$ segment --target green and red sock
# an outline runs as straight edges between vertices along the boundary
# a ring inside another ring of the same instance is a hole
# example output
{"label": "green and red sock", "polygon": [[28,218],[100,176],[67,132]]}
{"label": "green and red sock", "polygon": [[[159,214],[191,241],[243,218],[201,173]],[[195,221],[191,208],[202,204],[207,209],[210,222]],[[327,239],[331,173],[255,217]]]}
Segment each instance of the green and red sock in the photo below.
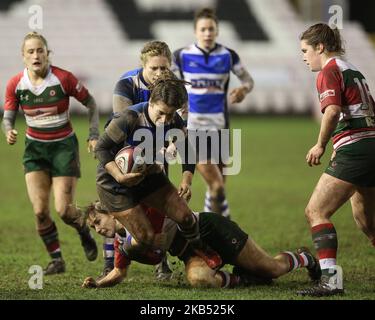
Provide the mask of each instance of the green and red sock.
{"label": "green and red sock", "polygon": [[48,227],[46,229],[38,230],[38,232],[44,243],[51,258],[53,259],[57,259],[62,257],[60,246],[58,238],[58,234],[56,226],[54,222],[52,222],[52,224]]}
{"label": "green and red sock", "polygon": [[327,223],[314,226],[311,230],[312,234],[312,237],[319,261],[323,276],[324,275],[329,275],[329,270],[331,267],[336,265],[336,258],[338,246],[337,235],[334,225],[331,223]]}

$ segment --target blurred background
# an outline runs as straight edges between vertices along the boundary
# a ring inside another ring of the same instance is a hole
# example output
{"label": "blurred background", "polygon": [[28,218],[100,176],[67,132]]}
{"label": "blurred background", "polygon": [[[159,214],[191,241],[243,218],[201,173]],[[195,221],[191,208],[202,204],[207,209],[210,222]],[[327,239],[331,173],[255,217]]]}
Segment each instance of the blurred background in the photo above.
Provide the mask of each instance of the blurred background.
{"label": "blurred background", "polygon": [[[299,36],[308,26],[317,21],[328,22],[337,11],[329,12],[333,5],[342,7],[343,25],[342,33],[346,41],[347,58],[364,73],[371,88],[375,88],[375,70],[372,66],[375,59],[373,39],[375,34],[374,1],[328,0],[192,0],[186,1],[160,0],[0,0],[0,26],[2,31],[0,35],[0,106],[3,105],[6,82],[23,68],[20,50],[23,37],[28,32],[35,19],[35,4],[42,9],[42,29],[35,30],[46,36],[52,53],[51,59],[53,64],[73,72],[83,81],[96,98],[102,114],[109,113],[111,109],[112,93],[115,83],[123,72],[139,67],[139,53],[146,40],[158,39],[166,41],[173,51],[194,41],[192,17],[196,9],[205,6],[215,7],[220,21],[218,42],[223,44],[237,51],[255,80],[255,89],[243,103],[232,106],[232,112],[258,114],[312,114],[317,103],[314,80],[316,75],[308,71],[301,58],[299,46]],[[77,112],[86,110],[73,102],[72,112]],[[232,77],[230,87],[238,85],[236,77]]]}

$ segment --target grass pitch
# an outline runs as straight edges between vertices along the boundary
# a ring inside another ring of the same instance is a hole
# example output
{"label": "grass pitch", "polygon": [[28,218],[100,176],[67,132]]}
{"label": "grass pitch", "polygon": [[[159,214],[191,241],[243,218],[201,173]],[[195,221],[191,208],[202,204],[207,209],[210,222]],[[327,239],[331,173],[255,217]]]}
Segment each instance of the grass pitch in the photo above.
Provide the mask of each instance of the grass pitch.
{"label": "grass pitch", "polygon": [[[241,300],[254,299],[291,300],[300,298],[295,295],[295,290],[309,285],[306,270],[299,270],[278,279],[273,285],[230,290],[192,289],[187,286],[183,274],[183,263],[171,258],[175,276],[170,282],[158,282],[153,278],[154,267],[132,263],[127,279],[115,288],[92,290],[79,287],[86,276],[96,276],[101,272],[103,261],[100,254],[95,262],[86,261],[76,232],[61,221],[52,208],[52,215],[58,227],[62,251],[67,267],[66,274],[44,277],[43,290],[31,290],[27,284],[31,276],[28,272],[30,265],[40,265],[44,267],[50,259],[35,229],[33,213],[27,196],[22,167],[24,121],[21,117],[16,121],[21,140],[13,147],[7,146],[4,137],[0,136],[0,152],[2,161],[0,172],[0,299],[171,299],[237,299]],[[266,118],[232,117],[232,128],[242,128],[242,166],[240,175],[227,177],[227,196],[230,206],[232,218],[259,244],[272,255],[280,251],[294,249],[304,245],[312,246],[308,225],[304,217],[304,208],[317,181],[329,158],[329,151],[324,157],[322,167],[309,168],[305,162],[305,153],[315,142],[319,127],[313,120],[297,118]],[[375,259],[374,250],[365,237],[356,227],[351,215],[350,205],[345,205],[333,218],[338,234],[339,245],[338,262],[343,268],[346,295],[330,299],[375,299]],[[86,153],[87,118],[73,118],[73,124],[80,142],[82,174],[76,193],[76,202],[80,205],[85,205],[96,198],[95,185],[96,160]],[[205,188],[199,173],[194,178],[191,208],[198,211],[202,210]],[[181,167],[175,166],[171,171],[171,178],[177,185]],[[94,235],[100,249],[102,242],[101,236]]]}

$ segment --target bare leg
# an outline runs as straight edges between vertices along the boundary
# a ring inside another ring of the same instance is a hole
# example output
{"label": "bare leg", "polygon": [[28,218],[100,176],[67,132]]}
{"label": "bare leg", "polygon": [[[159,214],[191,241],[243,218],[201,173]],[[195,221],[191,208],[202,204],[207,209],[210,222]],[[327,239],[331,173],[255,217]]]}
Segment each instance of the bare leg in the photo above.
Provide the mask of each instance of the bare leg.
{"label": "bare leg", "polygon": [[354,220],[355,220],[357,225],[366,235],[375,247],[375,188],[358,188],[357,186],[357,190],[351,198],[351,202]]}
{"label": "bare leg", "polygon": [[44,271],[45,276],[64,272],[65,270],[65,264],[62,257],[58,236],[58,232],[54,222],[51,218],[49,208],[49,200],[51,185],[51,179],[48,173],[44,171],[34,171],[26,174],[25,177],[29,197],[32,204],[36,220],[37,231],[45,245],[48,252],[52,260]]}
{"label": "bare leg", "polygon": [[73,203],[77,181],[76,177],[61,176],[63,177],[52,177],[55,202],[55,208],[59,215],[65,223],[76,229],[79,234],[86,257],[89,261],[93,261],[97,258],[98,252],[95,240],[91,237],[90,231],[84,220],[84,213],[76,207]]}
{"label": "bare leg", "polygon": [[74,196],[77,182],[77,177],[53,177],[53,187],[55,203],[55,208],[57,212],[64,222],[69,225],[76,229],[77,231],[81,231],[84,226],[83,216],[81,211],[75,206],[71,206],[74,200]]}
{"label": "bare leg", "polygon": [[138,243],[148,246],[153,246],[154,242],[155,235],[152,226],[143,209],[139,204],[135,207],[121,212],[115,212],[111,213],[131,234]]}
{"label": "bare leg", "polygon": [[247,270],[251,273],[258,276],[266,278],[276,278],[289,272],[290,270],[290,266],[288,258],[282,254],[277,255],[275,258],[272,257],[267,253],[251,239],[248,239],[244,247],[236,259],[236,265],[237,265]]}
{"label": "bare leg", "polygon": [[142,203],[150,207],[154,208],[163,213],[183,227],[190,228],[194,223],[192,212],[188,206],[186,201],[178,195],[176,188],[172,184],[168,184],[156,192],[153,193],[144,199],[143,199]]}
{"label": "bare leg", "polygon": [[48,173],[44,171],[36,171],[32,172],[26,173],[25,177],[28,194],[30,200],[32,204],[33,209],[36,219],[36,224],[37,230],[44,230],[51,226],[53,222],[50,215],[49,204],[49,200],[51,185],[51,179]]}
{"label": "bare leg", "polygon": [[221,172],[220,167],[216,164],[212,164],[208,163],[206,164],[197,164],[196,167],[204,179],[208,187],[211,200],[211,211],[220,214],[222,213],[221,207],[223,199],[225,199],[225,182]]}

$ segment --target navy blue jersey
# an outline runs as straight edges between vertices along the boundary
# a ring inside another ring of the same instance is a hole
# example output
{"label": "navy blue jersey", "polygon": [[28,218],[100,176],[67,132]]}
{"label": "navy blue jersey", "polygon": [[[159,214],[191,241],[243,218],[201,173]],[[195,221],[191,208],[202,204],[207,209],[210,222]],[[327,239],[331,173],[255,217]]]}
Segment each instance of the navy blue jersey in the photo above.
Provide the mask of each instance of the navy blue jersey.
{"label": "navy blue jersey", "polygon": [[[145,80],[142,74],[144,68],[138,68],[124,73],[116,84],[113,94],[123,97],[127,99],[129,105],[134,105],[139,103],[148,101],[151,93]],[[113,119],[114,113],[112,112],[107,121],[105,125],[105,129],[108,126],[109,122]]]}
{"label": "navy blue jersey", "polygon": [[130,100],[132,105],[148,101],[150,96],[150,91],[147,83],[142,76],[143,68],[138,68],[125,73],[121,76],[119,81],[117,82],[114,90],[114,94],[124,97]]}

